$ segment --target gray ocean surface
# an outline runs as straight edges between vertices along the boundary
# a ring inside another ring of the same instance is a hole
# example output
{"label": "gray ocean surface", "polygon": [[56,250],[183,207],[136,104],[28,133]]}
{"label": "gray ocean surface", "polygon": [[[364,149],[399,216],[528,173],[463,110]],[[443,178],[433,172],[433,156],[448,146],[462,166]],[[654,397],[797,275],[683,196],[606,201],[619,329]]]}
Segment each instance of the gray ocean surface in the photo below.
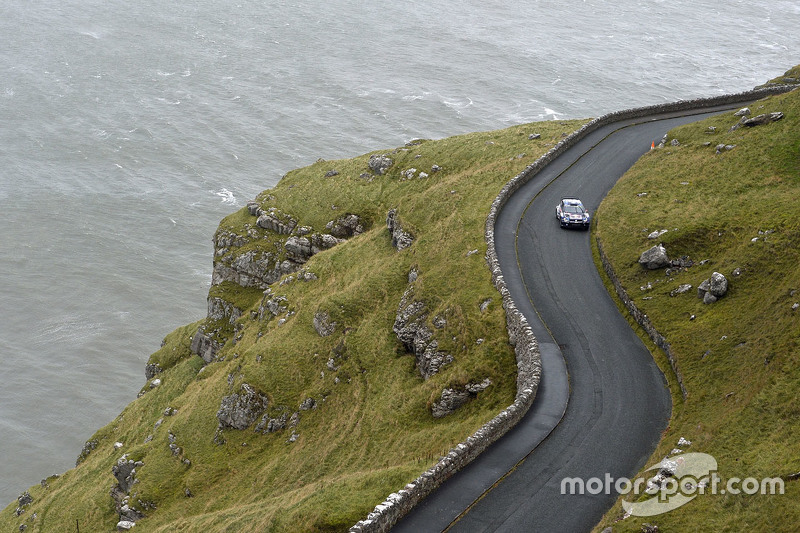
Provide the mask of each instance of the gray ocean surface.
{"label": "gray ocean surface", "polygon": [[549,0],[383,3],[347,0],[308,1],[114,0],[0,0],[0,351],[3,371],[0,383],[0,508],[45,477],[72,468],[84,442],[132,401],[145,382],[144,364],[169,331],[204,317],[212,263],[211,239],[219,220],[277,182],[285,172],[321,158],[336,159],[400,145],[413,138],[437,138],[540,120],[592,117],[619,109],[748,90],[800,63],[800,2],[793,0]]}

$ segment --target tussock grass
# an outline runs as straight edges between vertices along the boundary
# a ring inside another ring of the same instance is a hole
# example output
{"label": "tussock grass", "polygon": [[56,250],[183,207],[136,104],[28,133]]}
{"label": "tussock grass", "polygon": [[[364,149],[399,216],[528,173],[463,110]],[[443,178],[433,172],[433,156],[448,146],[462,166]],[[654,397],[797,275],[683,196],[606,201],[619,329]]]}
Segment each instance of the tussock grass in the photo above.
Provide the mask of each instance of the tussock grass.
{"label": "tussock grass", "polygon": [[[597,234],[629,294],[671,344],[689,394],[684,403],[677,394],[671,424],[647,467],[669,454],[681,436],[693,442],[683,451],[704,452],[716,457],[721,479],[783,477],[800,471],[800,446],[796,436],[800,428],[800,311],[791,308],[800,298],[800,134],[800,92],[796,91],[757,102],[751,106],[753,115],[782,110],[786,118],[764,126],[729,130],[739,120],[730,113],[675,129],[668,135],[681,143],[649,152],[623,177],[597,210]],[[669,513],[647,518],[630,517],[618,522],[623,513],[618,502],[595,530],[612,525],[614,531],[640,531],[643,522],[659,525],[660,531],[794,531],[800,518],[800,481],[785,481],[785,495],[704,495]],[[646,239],[649,231],[669,229],[660,239],[671,257],[690,256],[695,265],[667,277],[664,271],[645,271],[636,262],[640,253],[658,242]],[[705,306],[696,294],[696,287],[716,270],[730,279],[729,293],[715,304]],[[672,297],[669,292],[685,282],[694,286],[690,292]],[[736,145],[732,150],[715,153],[717,144]]]}
{"label": "tussock grass", "polygon": [[[237,324],[206,324],[228,339],[217,360],[206,366],[188,350],[199,322],[174,331],[149,361],[162,367],[160,387],[143,386],[141,396],[91,438],[97,445],[76,468],[29,490],[35,502],[15,517],[16,502],[0,513],[1,530],[72,531],[78,522],[81,531],[113,531],[117,518],[109,491],[115,484],[111,469],[123,454],[142,463],[129,502],[148,516],[137,523],[136,531],[342,531],[363,517],[389,494],[403,487],[514,400],[516,367],[505,329],[505,316],[485,263],[484,222],[490,205],[502,185],[584,121],[534,123],[494,132],[482,132],[376,152],[388,154],[395,162],[385,176],[365,176],[369,154],[347,160],[323,161],[288,173],[274,189],[261,193],[257,199],[265,209],[272,207],[319,231],[342,214],[357,213],[366,223],[366,232],[312,258],[305,267],[319,277],[316,281],[272,284],[274,294],[286,297],[289,314],[262,320],[252,318],[261,301],[261,291],[226,283],[213,287],[208,296],[223,299],[244,311]],[[428,305],[429,316],[443,315],[448,324],[435,332],[439,348],[452,354],[455,361],[424,381],[391,329],[412,266],[420,271],[414,294]],[[269,397],[269,416],[291,415],[307,397],[317,400],[317,408],[301,412],[298,426],[269,434],[224,429],[222,446],[214,442],[221,398],[236,391],[245,382]],[[228,253],[275,251],[280,237],[258,227],[245,208],[223,219],[219,231],[247,238],[246,243]],[[492,385],[451,416],[436,420],[429,411],[445,387],[490,378]],[[396,207],[404,228],[415,235],[414,245],[399,254],[392,246],[384,223],[388,209]],[[315,312],[325,310],[338,325],[333,335],[323,338],[311,327]],[[400,173],[412,167],[430,175],[424,179],[403,179]],[[171,441],[181,449],[175,456],[169,446]],[[335,372],[326,366],[329,359],[335,359]],[[529,140],[530,133],[541,133],[541,139]],[[480,303],[493,300],[482,313]],[[178,412],[165,416],[168,406]],[[332,169],[339,175],[324,177]]]}

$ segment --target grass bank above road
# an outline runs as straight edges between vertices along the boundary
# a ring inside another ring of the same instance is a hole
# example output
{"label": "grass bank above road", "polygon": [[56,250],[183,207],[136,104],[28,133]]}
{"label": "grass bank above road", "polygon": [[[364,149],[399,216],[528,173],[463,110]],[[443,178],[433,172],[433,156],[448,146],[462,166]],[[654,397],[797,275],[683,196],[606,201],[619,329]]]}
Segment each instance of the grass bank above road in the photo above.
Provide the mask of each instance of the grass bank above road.
{"label": "grass bank above road", "polygon": [[[706,494],[677,509],[655,517],[625,517],[619,501],[595,530],[612,526],[614,531],[640,531],[644,522],[659,526],[659,531],[795,531],[800,523],[800,481],[791,476],[800,472],[800,244],[800,90],[752,103],[750,117],[781,111],[784,118],[761,126],[732,128],[740,119],[731,112],[671,130],[666,145],[648,153],[621,179],[597,210],[596,233],[629,295],[671,345],[688,393],[686,401],[673,391],[674,405],[672,421],[648,467],[671,454],[681,437],[692,442],[682,451],[710,453],[717,461],[721,479],[782,477],[785,481],[785,495]],[[670,258],[689,257],[693,263],[690,268],[646,270],[636,262],[643,251],[662,242]],[[722,273],[729,280],[729,292],[715,303],[705,304],[698,298],[697,287],[714,272]],[[692,285],[691,291],[676,294],[680,285]],[[659,238],[648,239],[649,233],[665,231]]]}

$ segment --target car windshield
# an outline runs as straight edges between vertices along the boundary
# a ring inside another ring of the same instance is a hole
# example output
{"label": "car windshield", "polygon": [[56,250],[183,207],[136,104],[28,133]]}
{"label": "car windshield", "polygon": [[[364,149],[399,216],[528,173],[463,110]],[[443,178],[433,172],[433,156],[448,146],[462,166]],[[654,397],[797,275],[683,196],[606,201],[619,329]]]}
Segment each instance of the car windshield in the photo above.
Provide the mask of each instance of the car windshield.
{"label": "car windshield", "polygon": [[582,207],[578,205],[572,205],[568,204],[564,206],[563,211],[570,214],[583,214],[584,211]]}

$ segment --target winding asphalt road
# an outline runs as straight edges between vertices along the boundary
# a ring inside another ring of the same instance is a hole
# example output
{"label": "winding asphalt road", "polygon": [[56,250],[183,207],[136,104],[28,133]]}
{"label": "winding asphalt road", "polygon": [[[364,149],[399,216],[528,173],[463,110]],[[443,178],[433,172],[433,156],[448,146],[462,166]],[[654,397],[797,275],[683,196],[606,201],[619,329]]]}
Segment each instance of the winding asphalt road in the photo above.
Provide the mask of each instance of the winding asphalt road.
{"label": "winding asphalt road", "polygon": [[396,532],[444,531],[463,532],[577,532],[590,530],[616,499],[616,494],[561,495],[561,480],[567,478],[633,477],[647,462],[669,420],[672,400],[664,378],[649,353],[610,298],[592,261],[589,231],[560,229],[554,210],[561,197],[579,196],[592,214],[617,180],[670,129],[744,104],[695,111],[665,114],[614,123],[593,132],[546,167],[513,195],[498,217],[495,229],[496,246],[504,276],[515,301],[530,323],[541,347],[543,365],[542,380],[532,408],[518,425],[463,470],[452,477],[392,528]]}

